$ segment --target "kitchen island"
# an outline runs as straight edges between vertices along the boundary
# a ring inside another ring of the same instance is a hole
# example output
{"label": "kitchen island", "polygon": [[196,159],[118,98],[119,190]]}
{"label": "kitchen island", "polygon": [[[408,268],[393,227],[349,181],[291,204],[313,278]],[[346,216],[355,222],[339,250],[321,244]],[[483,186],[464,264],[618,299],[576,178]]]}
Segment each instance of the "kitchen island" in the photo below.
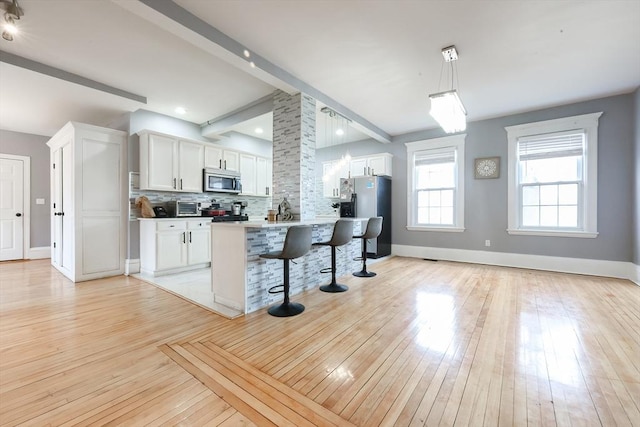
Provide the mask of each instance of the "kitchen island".
{"label": "kitchen island", "polygon": [[[269,294],[267,290],[272,287],[283,283],[283,261],[260,258],[260,254],[282,249],[288,228],[297,225],[312,225],[312,242],[328,241],[331,237],[334,224],[338,218],[303,221],[277,222],[256,221],[211,223],[211,279],[214,302],[233,309],[245,314],[282,301],[282,294]],[[314,246],[306,255],[295,260],[290,265],[290,296],[295,295],[331,281],[330,274],[320,274],[320,270],[331,265],[331,255],[330,248],[325,246]],[[359,239],[355,239],[337,250],[337,277],[346,275],[358,270],[359,262],[353,259],[361,255],[361,244]],[[354,223],[354,235],[360,234],[364,218],[348,218]]]}

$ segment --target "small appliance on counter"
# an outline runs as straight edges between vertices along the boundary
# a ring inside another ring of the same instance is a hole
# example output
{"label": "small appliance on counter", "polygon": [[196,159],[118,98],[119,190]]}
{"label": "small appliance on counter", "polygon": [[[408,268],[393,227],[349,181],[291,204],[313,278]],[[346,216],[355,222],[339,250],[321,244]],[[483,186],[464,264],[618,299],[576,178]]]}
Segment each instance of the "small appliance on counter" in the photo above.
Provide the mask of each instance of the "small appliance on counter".
{"label": "small appliance on counter", "polygon": [[357,214],[357,208],[356,199],[357,195],[355,193],[351,193],[350,200],[348,201],[340,201],[340,217],[356,218]]}
{"label": "small appliance on counter", "polygon": [[222,208],[221,208],[219,203],[216,203],[215,199],[213,199],[211,204],[207,207],[202,207],[201,210],[201,215],[205,217],[209,217],[222,216],[226,214],[226,210]]}
{"label": "small appliance on counter", "polygon": [[191,217],[200,216],[201,214],[200,210],[201,204],[200,202],[186,201],[171,201],[166,203],[166,209],[169,217]]}

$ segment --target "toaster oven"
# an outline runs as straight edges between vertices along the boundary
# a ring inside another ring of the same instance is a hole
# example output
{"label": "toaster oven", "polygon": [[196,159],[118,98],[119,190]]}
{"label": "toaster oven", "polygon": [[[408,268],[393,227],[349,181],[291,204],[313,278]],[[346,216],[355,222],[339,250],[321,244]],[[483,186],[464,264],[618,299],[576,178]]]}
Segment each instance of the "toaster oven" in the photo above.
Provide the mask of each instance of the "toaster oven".
{"label": "toaster oven", "polygon": [[200,210],[201,204],[200,202],[184,201],[172,201],[167,203],[167,212],[170,217],[189,217],[200,216],[201,214]]}

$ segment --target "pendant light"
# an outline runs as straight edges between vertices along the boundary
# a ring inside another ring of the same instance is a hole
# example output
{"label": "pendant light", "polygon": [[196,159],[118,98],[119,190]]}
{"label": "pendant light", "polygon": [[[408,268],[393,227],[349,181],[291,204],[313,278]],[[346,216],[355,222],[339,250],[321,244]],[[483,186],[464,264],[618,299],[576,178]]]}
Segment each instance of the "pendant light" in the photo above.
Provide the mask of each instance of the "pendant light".
{"label": "pendant light", "polygon": [[459,96],[457,91],[454,87],[454,77],[457,82],[457,70],[453,63],[458,59],[458,54],[455,46],[450,46],[442,49],[442,53],[444,60],[441,70],[441,75],[439,85],[439,90],[442,77],[442,70],[445,66],[445,62],[449,64],[447,70],[450,77],[451,84],[449,90],[431,94],[429,96],[431,103],[430,115],[436,120],[446,133],[452,133],[464,131],[466,128],[466,111]]}

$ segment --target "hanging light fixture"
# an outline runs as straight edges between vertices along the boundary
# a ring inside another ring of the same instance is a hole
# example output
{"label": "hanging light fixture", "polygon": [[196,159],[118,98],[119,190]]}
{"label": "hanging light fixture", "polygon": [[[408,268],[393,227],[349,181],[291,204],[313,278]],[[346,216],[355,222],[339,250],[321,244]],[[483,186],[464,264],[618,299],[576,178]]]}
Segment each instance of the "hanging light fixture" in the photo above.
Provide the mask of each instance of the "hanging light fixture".
{"label": "hanging light fixture", "polygon": [[8,1],[10,0],[2,0],[0,3],[0,7],[5,11],[4,16],[5,23],[3,24],[2,38],[8,41],[13,41],[14,37],[17,33],[17,26],[15,25],[15,21],[20,19],[24,14],[23,8],[19,7],[16,0]]}
{"label": "hanging light fixture", "polygon": [[429,95],[431,103],[430,115],[436,120],[446,133],[454,133],[466,130],[466,111],[457,92],[454,88],[454,77],[457,82],[457,71],[453,64],[458,58],[458,54],[455,46],[450,46],[442,49],[442,53],[444,60],[441,70],[439,89],[442,78],[442,69],[445,65],[445,62],[449,64],[448,71],[450,75],[451,86],[449,90]]}
{"label": "hanging light fixture", "polygon": [[[325,122],[325,137],[328,141],[328,147],[333,147],[345,143],[347,140],[349,124],[350,120],[336,112],[328,107],[323,107],[320,111],[323,113],[327,114],[328,118]],[[348,150],[341,156],[340,160],[335,163],[332,168],[323,175],[323,181],[327,181],[333,176],[340,172],[344,167],[347,164],[352,160]]]}

